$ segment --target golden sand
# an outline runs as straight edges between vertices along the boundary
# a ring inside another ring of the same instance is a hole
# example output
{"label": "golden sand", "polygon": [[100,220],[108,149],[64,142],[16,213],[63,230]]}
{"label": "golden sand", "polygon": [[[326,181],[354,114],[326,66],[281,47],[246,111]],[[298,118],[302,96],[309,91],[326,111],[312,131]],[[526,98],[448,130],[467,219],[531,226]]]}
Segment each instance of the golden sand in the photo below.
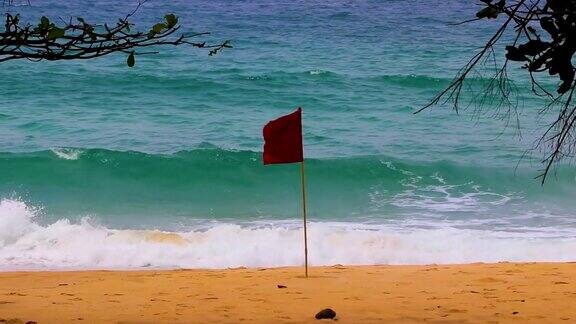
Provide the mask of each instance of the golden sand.
{"label": "golden sand", "polygon": [[339,266],[311,268],[311,278],[304,278],[302,268],[152,271],[128,271],[26,272],[0,273],[0,321],[50,323],[277,323],[315,323],[314,315],[321,309],[329,307],[336,311],[338,323],[415,323],[425,321],[443,323],[499,323],[518,322],[541,323],[576,323],[576,263],[533,263],[527,264],[499,263],[493,264],[406,266]]}

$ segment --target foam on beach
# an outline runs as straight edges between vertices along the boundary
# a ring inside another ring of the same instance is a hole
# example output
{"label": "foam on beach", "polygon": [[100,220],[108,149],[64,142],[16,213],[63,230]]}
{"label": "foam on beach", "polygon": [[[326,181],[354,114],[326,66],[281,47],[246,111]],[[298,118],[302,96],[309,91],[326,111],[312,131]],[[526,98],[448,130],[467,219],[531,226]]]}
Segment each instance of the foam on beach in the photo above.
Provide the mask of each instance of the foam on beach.
{"label": "foam on beach", "polygon": [[[215,223],[195,229],[178,232],[108,228],[88,218],[75,222],[65,218],[49,224],[41,224],[36,221],[37,210],[20,201],[4,199],[0,203],[0,269],[5,270],[30,269],[114,269],[183,268],[270,267],[300,265],[302,261],[302,234],[300,224],[295,221],[264,221],[240,224],[226,223]],[[576,239],[545,232],[505,232],[450,228],[413,228],[380,224],[365,224],[338,222],[311,222],[309,231],[310,243],[310,259],[312,265],[354,264],[358,265],[456,263],[512,261],[567,261],[576,259]]]}

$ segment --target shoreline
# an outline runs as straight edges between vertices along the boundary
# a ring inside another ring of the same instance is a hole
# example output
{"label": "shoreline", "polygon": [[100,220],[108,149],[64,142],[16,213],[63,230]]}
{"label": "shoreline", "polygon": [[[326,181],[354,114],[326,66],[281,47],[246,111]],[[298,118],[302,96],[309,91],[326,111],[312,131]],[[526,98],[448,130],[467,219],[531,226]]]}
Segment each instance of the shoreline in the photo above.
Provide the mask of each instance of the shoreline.
{"label": "shoreline", "polygon": [[[5,269],[0,269],[0,281],[3,275],[10,274],[14,275],[21,274],[54,273],[60,274],[73,273],[130,273],[153,272],[157,273],[182,272],[223,272],[243,270],[256,272],[261,271],[288,270],[296,272],[301,269],[303,279],[305,274],[304,265],[298,266],[291,265],[285,266],[280,266],[254,266],[256,267],[244,266],[218,268],[200,267],[196,268],[160,267],[156,267],[96,268],[63,268],[43,269],[39,268]],[[331,269],[382,268],[428,268],[433,267],[437,268],[470,267],[480,266],[519,265],[574,265],[576,272],[576,260],[574,261],[509,261],[487,262],[482,261],[462,263],[440,263],[418,264],[340,264],[313,266],[309,266],[309,270],[314,269],[318,270]]]}
{"label": "shoreline", "polygon": [[454,265],[334,266],[310,268],[310,277],[305,279],[303,267],[169,270],[97,270],[0,272],[0,323],[13,319],[46,323],[236,323],[284,322],[289,323],[315,323],[314,315],[323,308],[333,308],[340,323],[375,323],[379,322],[412,323],[427,321],[448,322],[501,323],[522,321],[564,323],[576,320],[576,263],[512,263],[504,262]]}

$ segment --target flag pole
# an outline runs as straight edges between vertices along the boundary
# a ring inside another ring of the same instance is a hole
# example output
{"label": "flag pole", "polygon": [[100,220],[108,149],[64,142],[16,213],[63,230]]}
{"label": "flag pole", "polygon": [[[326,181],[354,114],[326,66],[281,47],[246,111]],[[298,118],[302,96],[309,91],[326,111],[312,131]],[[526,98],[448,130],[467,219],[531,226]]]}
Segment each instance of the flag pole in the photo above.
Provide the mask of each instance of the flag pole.
{"label": "flag pole", "polygon": [[304,240],[304,244],[305,266],[305,276],[308,277],[308,255],[307,232],[307,228],[306,195],[305,170],[304,160],[302,160],[301,165],[301,182],[302,198],[303,218]]}

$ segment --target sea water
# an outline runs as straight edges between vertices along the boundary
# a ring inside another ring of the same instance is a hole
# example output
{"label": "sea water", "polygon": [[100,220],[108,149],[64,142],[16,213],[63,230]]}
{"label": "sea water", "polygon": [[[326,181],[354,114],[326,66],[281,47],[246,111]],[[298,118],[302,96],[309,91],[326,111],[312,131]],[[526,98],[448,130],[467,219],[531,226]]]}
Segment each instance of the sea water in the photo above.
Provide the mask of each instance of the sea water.
{"label": "sea water", "polygon": [[[179,16],[185,33],[211,31],[204,39],[213,44],[230,38],[234,47],[210,58],[205,51],[182,46],[160,48],[160,55],[136,55],[136,68],[127,68],[124,54],[80,62],[43,62],[13,61],[0,64],[0,269],[190,268],[261,267],[303,264],[299,165],[262,166],[262,126],[269,120],[302,107],[308,191],[310,264],[315,265],[348,264],[409,264],[520,261],[568,261],[576,259],[575,168],[561,164],[543,187],[535,177],[541,173],[541,151],[528,151],[541,134],[548,118],[537,115],[544,102],[528,94],[529,78],[513,63],[510,77],[518,89],[519,125],[496,112],[496,105],[487,104],[480,113],[472,107],[457,114],[447,105],[440,105],[422,113],[413,114],[443,88],[496,29],[498,20],[457,26],[450,25],[473,17],[478,7],[468,1],[265,1],[155,1],[148,1],[133,18],[137,28],[147,28],[171,11]],[[24,21],[37,21],[43,14],[55,21],[60,17],[81,16],[90,22],[113,22],[136,8],[137,1],[45,1],[3,9],[20,13]],[[557,81],[545,78],[543,82],[553,87]]]}

